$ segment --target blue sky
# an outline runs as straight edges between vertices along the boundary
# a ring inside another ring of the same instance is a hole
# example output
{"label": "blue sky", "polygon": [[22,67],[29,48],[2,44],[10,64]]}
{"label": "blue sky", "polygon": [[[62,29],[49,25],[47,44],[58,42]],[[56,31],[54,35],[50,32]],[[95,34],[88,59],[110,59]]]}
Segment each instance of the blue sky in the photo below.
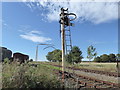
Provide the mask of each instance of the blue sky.
{"label": "blue sky", "polygon": [[[60,7],[57,7],[60,5],[64,7],[69,7],[70,12],[72,12],[76,13],[78,18],[75,22],[74,20],[75,26],[71,27],[72,37],[72,42],[73,46],[79,46],[83,53],[84,60],[88,60],[86,59],[87,53],[87,48],[89,45],[93,45],[96,49],[98,56],[103,54],[118,53],[118,26],[117,9],[117,5],[114,3],[68,3],[70,4],[64,3],[65,4],[58,3],[60,4],[56,3],[53,2],[49,4],[43,2],[35,3],[12,2],[4,3],[6,2],[2,3],[2,26],[3,24],[2,31],[2,46],[6,47],[14,52],[20,52],[26,54],[28,54],[31,58],[35,59],[35,55],[36,45],[39,43],[50,43],[54,44],[56,48],[61,49],[61,44],[59,31],[60,27],[58,20],[59,20],[59,15]],[[39,55],[38,59],[41,60],[46,60],[45,56],[46,56],[47,52],[54,50],[51,48],[44,50],[42,49],[46,46],[39,46]]]}

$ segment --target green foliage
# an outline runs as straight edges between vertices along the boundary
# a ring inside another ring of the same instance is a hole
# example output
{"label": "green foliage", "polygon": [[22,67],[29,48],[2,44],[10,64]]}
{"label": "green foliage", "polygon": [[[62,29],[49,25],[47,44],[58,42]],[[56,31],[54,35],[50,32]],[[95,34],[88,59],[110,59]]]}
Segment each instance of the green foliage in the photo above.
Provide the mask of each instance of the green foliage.
{"label": "green foliage", "polygon": [[66,55],[66,60],[68,63],[72,63],[73,62],[77,63],[81,62],[82,57],[83,59],[82,52],[79,47],[75,46],[74,46],[68,55]]}
{"label": "green foliage", "polygon": [[65,56],[67,62],[71,64],[73,62],[72,58],[72,54],[70,53]]}
{"label": "green foliage", "polygon": [[54,55],[53,59],[54,61],[58,61],[61,62],[62,60],[62,51],[58,49],[57,49],[53,51],[53,57]]}
{"label": "green foliage", "polygon": [[22,64],[18,66],[19,65],[15,64],[11,63],[13,64],[5,64],[3,65],[2,80],[3,80],[2,84],[3,82],[2,87],[5,88],[60,88],[61,86],[61,84],[57,79],[53,73],[55,72],[51,69],[50,69],[47,67],[40,64],[36,67],[34,68],[30,66],[26,63],[27,64]]}
{"label": "green foliage", "polygon": [[116,59],[117,55],[113,54],[108,54],[110,55],[104,54],[99,57],[97,57],[92,61],[97,62],[116,62]]}
{"label": "green foliage", "polygon": [[119,52],[116,56],[118,62],[120,62],[120,55]]}
{"label": "green foliage", "polygon": [[48,52],[48,55],[47,53],[46,57],[48,61],[52,61],[53,60],[53,56],[52,52]]}
{"label": "green foliage", "polygon": [[120,58],[120,54],[117,54],[116,57]]}
{"label": "green foliage", "polygon": [[48,61],[57,62],[57,61],[61,62],[62,60],[62,51],[58,49],[55,50],[51,52],[48,52],[47,56],[46,54],[46,57]]}
{"label": "green foliage", "polygon": [[[66,57],[66,61],[69,63],[75,62],[76,63],[81,62],[81,60],[83,57],[82,58],[82,53],[79,48],[80,47],[74,46],[70,52],[70,53],[65,56]],[[47,60],[54,62],[58,62],[57,61],[61,62],[62,60],[62,51],[58,49],[55,50],[51,52],[47,52],[49,53],[46,55]]]}
{"label": "green foliage", "polygon": [[116,62],[116,58],[115,54],[109,54],[110,63],[111,62]]}
{"label": "green foliage", "polygon": [[95,52],[96,48],[95,48],[91,45],[90,45],[87,50],[87,57],[89,60],[90,61],[92,59],[94,59],[92,58],[97,56],[97,52]]}
{"label": "green foliage", "polygon": [[7,58],[5,58],[4,61],[5,65],[7,63],[10,63],[10,60]]}
{"label": "green foliage", "polygon": [[101,58],[99,56],[93,59],[95,60],[92,61],[97,62],[102,62]]}
{"label": "green foliage", "polygon": [[109,55],[105,54],[104,54],[100,56],[102,62],[110,62],[110,60]]}

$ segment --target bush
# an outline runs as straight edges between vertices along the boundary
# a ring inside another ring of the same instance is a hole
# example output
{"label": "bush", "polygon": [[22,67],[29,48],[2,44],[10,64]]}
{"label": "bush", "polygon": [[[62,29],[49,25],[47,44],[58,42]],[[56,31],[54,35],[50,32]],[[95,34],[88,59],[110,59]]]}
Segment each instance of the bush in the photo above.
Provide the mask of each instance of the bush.
{"label": "bush", "polygon": [[5,65],[7,63],[10,63],[10,60],[7,58],[5,58],[4,61]]}
{"label": "bush", "polygon": [[38,65],[38,67],[32,68],[34,67],[30,67],[26,62],[26,64],[22,64],[18,66],[19,65],[15,64],[11,63],[12,64],[4,64],[3,67],[3,72],[2,74],[3,78],[2,76],[3,84],[3,88],[58,88],[60,87],[60,83],[57,79],[53,73],[53,70],[49,69],[48,68],[44,66]]}
{"label": "bush", "polygon": [[28,60],[31,62],[33,62],[33,59]]}

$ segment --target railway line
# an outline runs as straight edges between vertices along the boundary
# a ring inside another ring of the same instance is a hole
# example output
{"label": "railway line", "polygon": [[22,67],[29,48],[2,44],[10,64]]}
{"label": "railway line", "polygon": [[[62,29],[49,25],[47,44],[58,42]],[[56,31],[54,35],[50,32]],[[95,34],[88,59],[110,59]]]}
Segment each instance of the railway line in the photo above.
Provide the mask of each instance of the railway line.
{"label": "railway line", "polygon": [[[118,80],[119,76],[115,75],[111,75],[111,73],[100,73],[103,71],[99,72],[95,71],[97,70],[91,71],[90,71],[86,69],[82,69],[74,68],[74,72],[73,74],[72,69],[71,67],[67,67],[67,69],[69,69],[69,72],[66,72],[67,70],[65,72],[65,78],[66,82],[70,83],[71,81],[75,86],[73,87],[77,88],[75,87],[80,88],[117,88],[119,87],[120,89],[120,85],[118,84]],[[60,70],[56,70],[59,77],[61,77],[62,73],[62,71]],[[61,67],[62,66],[50,64],[46,64],[49,65],[57,67]],[[67,85],[70,86],[72,85]]]}
{"label": "railway line", "polygon": [[[66,87],[67,86],[72,86],[69,88],[78,88],[76,89],[85,88],[120,88],[118,84],[105,81],[104,81],[97,79],[89,77],[84,76],[77,74],[73,73],[75,74],[72,73],[64,72],[65,74],[65,79],[64,77]],[[55,70],[58,72],[55,74],[58,74],[59,78],[60,76],[62,81],[62,71]]]}
{"label": "railway line", "polygon": [[[106,80],[108,77],[109,81],[110,79],[113,80],[115,79],[118,80],[118,78],[113,76],[108,76],[106,75],[104,79],[102,76],[103,75],[97,74],[100,76],[95,76],[94,73],[92,73],[81,71],[75,70],[74,74],[71,69],[70,71],[69,69],[69,72],[65,71],[64,74],[65,75],[64,78],[65,82],[65,86],[68,86],[68,88],[77,88],[79,90],[81,88],[113,88],[111,89],[115,88],[115,90],[118,90],[116,89],[120,90],[118,88],[120,88],[120,85],[117,80],[117,82],[111,82]],[[62,82],[63,77],[62,79],[62,71],[58,69],[54,69],[54,68],[52,69],[55,71],[55,75],[56,73],[58,77]],[[49,68],[51,68],[55,66],[55,67],[59,67],[61,66],[57,66],[52,64],[48,64],[42,63],[42,65],[49,66],[53,66]],[[102,77],[102,79],[98,78],[101,77]]]}
{"label": "railway line", "polygon": [[[70,67],[66,67],[66,68],[75,70],[80,71],[81,71],[87,72],[94,73],[102,75],[111,76],[116,77],[120,77],[120,73],[116,72],[111,72],[101,71],[88,69],[82,68],[78,68]],[[58,67],[62,67],[63,66],[52,64],[48,64],[51,65]]]}

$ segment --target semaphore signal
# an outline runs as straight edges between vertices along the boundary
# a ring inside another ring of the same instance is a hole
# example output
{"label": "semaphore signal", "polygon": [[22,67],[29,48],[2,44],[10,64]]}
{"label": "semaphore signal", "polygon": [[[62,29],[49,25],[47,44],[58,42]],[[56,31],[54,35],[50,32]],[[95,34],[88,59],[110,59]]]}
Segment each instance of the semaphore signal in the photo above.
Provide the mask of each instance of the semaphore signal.
{"label": "semaphore signal", "polygon": [[[70,26],[73,26],[74,24],[70,22],[76,19],[77,18],[76,14],[72,13],[69,13],[68,11],[68,7],[67,9],[61,8],[60,19],[59,24],[60,22],[61,27],[60,25],[61,40],[62,54],[62,79],[64,84],[64,78],[65,64],[65,55],[69,53],[72,49],[72,45],[71,36]],[[69,16],[71,16],[71,15],[75,17],[72,19],[71,20]]]}

